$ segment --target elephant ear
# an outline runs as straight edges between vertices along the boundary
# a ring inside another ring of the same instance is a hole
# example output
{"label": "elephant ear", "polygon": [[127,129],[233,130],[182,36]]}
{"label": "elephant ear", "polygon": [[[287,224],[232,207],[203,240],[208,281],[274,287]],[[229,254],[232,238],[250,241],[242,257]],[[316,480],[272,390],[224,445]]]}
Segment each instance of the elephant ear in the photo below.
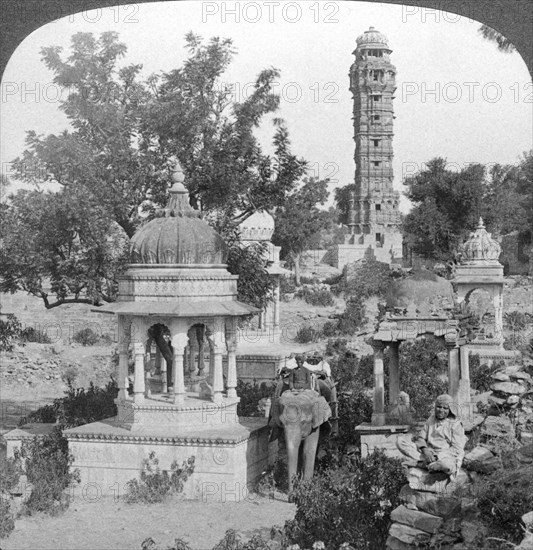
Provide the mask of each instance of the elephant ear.
{"label": "elephant ear", "polygon": [[295,422],[300,422],[302,437],[306,437],[310,434],[312,430],[317,428],[325,422],[331,417],[331,410],[329,405],[325,399],[312,390],[306,390],[297,394],[293,394],[290,392],[286,392],[278,399],[278,407],[274,406],[272,411],[273,415],[272,419],[280,426]]}

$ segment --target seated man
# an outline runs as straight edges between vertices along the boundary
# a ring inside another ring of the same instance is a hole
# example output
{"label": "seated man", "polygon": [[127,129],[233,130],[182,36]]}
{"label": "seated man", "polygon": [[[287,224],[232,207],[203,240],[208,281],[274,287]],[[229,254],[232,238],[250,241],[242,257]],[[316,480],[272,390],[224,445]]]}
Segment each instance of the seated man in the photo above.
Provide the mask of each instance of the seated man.
{"label": "seated man", "polygon": [[302,391],[308,389],[314,389],[312,374],[304,365],[304,357],[300,355],[295,356],[296,363],[296,367],[290,371],[288,378],[288,383],[290,391]]}
{"label": "seated man", "polygon": [[460,468],[463,460],[466,438],[462,424],[458,417],[457,410],[450,395],[444,394],[436,399],[434,413],[428,419],[418,435],[414,440],[410,434],[398,437],[397,446],[402,453],[412,460],[404,463],[409,466],[423,467],[433,472],[442,472],[449,475],[455,475]]}

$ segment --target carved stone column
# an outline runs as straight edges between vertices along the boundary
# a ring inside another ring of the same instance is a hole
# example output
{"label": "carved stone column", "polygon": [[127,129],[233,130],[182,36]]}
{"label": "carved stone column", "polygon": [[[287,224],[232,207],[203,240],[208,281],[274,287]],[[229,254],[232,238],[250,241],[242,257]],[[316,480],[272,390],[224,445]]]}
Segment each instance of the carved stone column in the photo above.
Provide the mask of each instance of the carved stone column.
{"label": "carved stone column", "polygon": [[117,372],[118,399],[125,400],[128,398],[128,393],[129,381],[128,377],[129,355],[129,346],[131,338],[131,324],[126,317],[118,315],[118,322],[119,344],[118,342],[119,358]]}
{"label": "carved stone column", "polygon": [[448,369],[449,389],[449,393],[457,404],[458,397],[461,374],[460,370],[459,351],[455,341],[446,340],[446,346],[448,353]]}
{"label": "carved stone column", "polygon": [[237,378],[236,355],[237,343],[236,324],[233,318],[226,326],[226,345],[228,353],[228,358],[227,363],[228,367],[227,372],[227,396],[232,398],[237,397],[236,386],[237,388]]}
{"label": "carved stone column", "polygon": [[280,318],[280,278],[279,276],[275,278],[275,283],[273,291],[273,331],[274,335],[279,334]]}
{"label": "carved stone column", "polygon": [[219,319],[214,319],[213,332],[209,331],[207,332],[210,333],[209,338],[212,354],[212,376],[213,402],[220,403],[223,401],[223,393],[224,389],[223,376],[223,355],[222,351],[226,348],[225,333],[225,323]]}
{"label": "carved stone column", "polygon": [[183,405],[185,401],[186,391],[184,381],[184,355],[188,340],[186,332],[182,331],[181,323],[174,320],[171,324],[171,336],[172,346],[174,351],[173,356],[172,371],[174,395],[174,404]]}
{"label": "carved stone column", "polygon": [[145,345],[140,342],[135,342],[133,347],[134,351],[134,403],[142,403],[145,399]]}
{"label": "carved stone column", "polygon": [[379,426],[385,425],[385,417],[386,419],[384,404],[385,389],[384,386],[384,366],[383,357],[384,345],[382,341],[375,340],[371,342],[374,352],[374,394],[373,405],[372,424]]}
{"label": "carved stone column", "polygon": [[502,287],[499,287],[494,290],[494,294],[493,301],[495,316],[495,332],[497,336],[501,348],[503,349],[503,343],[504,339],[503,332],[503,299],[502,295],[503,289],[503,284]]}
{"label": "carved stone column", "polygon": [[397,403],[400,390],[399,375],[399,342],[393,342],[389,343],[390,353],[391,351],[389,366],[389,404],[392,405]]}

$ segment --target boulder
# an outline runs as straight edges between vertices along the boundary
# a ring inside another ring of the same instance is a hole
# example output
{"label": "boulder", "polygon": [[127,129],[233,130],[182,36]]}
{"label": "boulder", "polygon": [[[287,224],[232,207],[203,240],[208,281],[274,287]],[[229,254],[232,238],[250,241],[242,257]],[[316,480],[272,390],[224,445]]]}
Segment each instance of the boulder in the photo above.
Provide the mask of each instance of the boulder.
{"label": "boulder", "polygon": [[533,463],[533,444],[529,444],[522,447],[517,451],[516,456],[519,461],[524,464],[528,464]]}
{"label": "boulder", "polygon": [[511,375],[511,377],[512,379],[528,381],[532,381],[532,377],[528,373],[521,371],[520,371]]}
{"label": "boulder", "polygon": [[402,505],[401,505],[392,511],[391,516],[391,520],[394,522],[410,526],[414,528],[419,529],[427,533],[432,534],[436,533],[443,522],[442,518],[422,511],[410,509]]}
{"label": "boulder", "polygon": [[509,418],[502,416],[488,416],[485,421],[481,426],[481,434],[486,436],[493,437],[499,437],[506,436],[510,434],[514,434],[514,428]]}
{"label": "boulder", "polygon": [[487,448],[483,446],[478,446],[466,455],[463,462],[463,466],[466,470],[483,473],[489,473],[501,469],[502,467],[501,457],[495,455]]}
{"label": "boulder", "polygon": [[491,376],[492,379],[498,382],[501,382],[510,381],[510,377],[508,374],[501,372],[496,372],[495,374],[494,372]]}
{"label": "boulder", "polygon": [[523,384],[516,382],[498,382],[491,385],[492,390],[503,394],[510,395],[519,395],[524,394],[527,388]]}
{"label": "boulder", "polygon": [[401,541],[401,542],[415,546],[420,546],[428,543],[430,539],[430,535],[421,530],[405,525],[394,523],[390,526],[389,535]]}
{"label": "boulder", "polygon": [[416,467],[408,468],[407,479],[410,487],[415,490],[424,491],[443,494],[445,491],[448,484],[449,478],[446,474],[438,472],[439,473],[430,473],[429,471]]}
{"label": "boulder", "polygon": [[507,398],[506,403],[509,405],[513,406],[518,404],[520,400],[520,397],[517,395],[511,395]]}
{"label": "boulder", "polygon": [[414,506],[418,509],[432,515],[447,518],[461,513],[461,503],[459,499],[454,497],[436,494],[429,492],[423,492],[412,489],[409,485],[404,485],[401,490],[399,496],[401,501],[408,505]]}

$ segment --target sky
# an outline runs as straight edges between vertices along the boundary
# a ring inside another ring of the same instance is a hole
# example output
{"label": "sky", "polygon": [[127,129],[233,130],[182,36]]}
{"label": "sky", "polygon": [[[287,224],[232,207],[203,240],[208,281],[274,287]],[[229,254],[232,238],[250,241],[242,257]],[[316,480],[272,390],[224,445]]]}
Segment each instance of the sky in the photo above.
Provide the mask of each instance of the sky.
{"label": "sky", "polygon": [[[53,84],[53,74],[41,63],[40,48],[59,44],[67,55],[71,36],[77,32],[99,33],[114,29],[129,50],[122,64],[143,63],[143,76],[179,67],[187,55],[184,38],[189,30],[207,39],[216,36],[232,39],[237,53],[222,82],[234,84],[237,98],[243,98],[259,71],[272,66],[282,71],[276,89],[281,95],[281,106],[276,116],[286,120],[294,153],[308,160],[310,177],[330,178],[330,191],[353,182],[355,170],[351,96],[348,77],[357,37],[372,25],[388,37],[392,62],[397,68],[397,88],[394,104],[394,187],[401,192],[403,178],[417,172],[436,155],[446,159],[451,169],[459,169],[473,162],[488,165],[517,163],[522,153],[533,147],[533,87],[525,64],[518,53],[506,54],[499,52],[494,44],[481,39],[478,22],[452,14],[423,8],[359,2],[174,2],[139,4],[89,11],[66,17],[36,30],[18,47],[7,67],[1,83],[0,124],[0,158],[3,173],[10,176],[10,162],[24,150],[25,131],[32,130],[42,134],[58,133],[68,127],[68,121],[59,108],[62,91]],[[274,130],[270,116],[257,133],[268,151]],[[408,200],[402,199],[401,210],[409,210]]]}

